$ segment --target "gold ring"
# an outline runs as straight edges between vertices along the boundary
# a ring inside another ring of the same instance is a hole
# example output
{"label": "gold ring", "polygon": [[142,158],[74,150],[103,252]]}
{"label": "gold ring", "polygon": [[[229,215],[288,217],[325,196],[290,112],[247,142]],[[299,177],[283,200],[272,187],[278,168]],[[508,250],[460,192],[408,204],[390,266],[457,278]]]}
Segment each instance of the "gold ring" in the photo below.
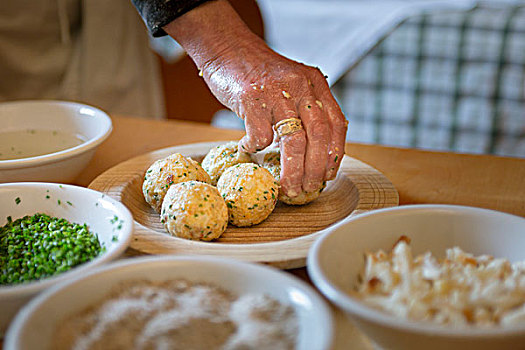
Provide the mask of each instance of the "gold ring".
{"label": "gold ring", "polygon": [[278,136],[281,137],[292,134],[299,131],[303,129],[302,123],[300,119],[293,117],[294,118],[289,118],[282,120],[275,124],[274,128]]}

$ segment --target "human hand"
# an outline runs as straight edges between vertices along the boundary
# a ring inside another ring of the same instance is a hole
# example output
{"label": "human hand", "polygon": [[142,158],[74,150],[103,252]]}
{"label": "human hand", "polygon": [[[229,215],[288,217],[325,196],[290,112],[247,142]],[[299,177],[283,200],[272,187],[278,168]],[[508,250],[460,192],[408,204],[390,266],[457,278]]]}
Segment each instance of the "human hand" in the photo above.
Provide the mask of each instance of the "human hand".
{"label": "human hand", "polygon": [[300,118],[303,128],[280,137],[281,159],[281,184],[283,192],[293,198],[303,191],[309,192],[318,190],[324,181],[334,179],[344,154],[344,147],[347,125],[346,120],[330,91],[325,78],[319,70],[288,59],[274,52],[245,26],[226,1],[216,1],[202,5],[169,24],[165,30],[181,44],[195,61],[210,89],[217,98],[245,121],[246,133],[239,145],[248,153],[261,150],[270,145],[274,137],[273,125],[290,118]]}
{"label": "human hand", "polygon": [[264,45],[257,45],[252,42],[237,44],[201,67],[203,76],[214,95],[226,106],[230,108],[245,121],[246,133],[239,145],[246,151],[252,153],[263,149],[270,145],[274,137],[274,127],[278,122],[291,118],[299,118],[304,128],[290,134],[280,137],[281,161],[281,186],[286,195],[293,197],[303,191],[309,192],[318,190],[324,181],[334,179],[343,156],[346,131],[346,120],[331,93],[325,78],[319,70],[287,59],[271,50]]}

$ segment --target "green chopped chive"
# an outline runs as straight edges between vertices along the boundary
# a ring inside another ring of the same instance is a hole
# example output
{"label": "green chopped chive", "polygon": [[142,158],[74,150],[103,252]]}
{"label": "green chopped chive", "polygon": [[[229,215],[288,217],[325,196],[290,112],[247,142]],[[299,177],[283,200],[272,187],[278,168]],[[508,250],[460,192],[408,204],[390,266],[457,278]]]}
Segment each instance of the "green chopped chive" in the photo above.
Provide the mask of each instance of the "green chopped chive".
{"label": "green chopped chive", "polygon": [[75,266],[91,260],[105,250],[101,245],[96,235],[90,232],[86,224],[80,224],[72,223],[62,218],[50,217],[49,215],[37,213],[31,216],[27,216],[13,221],[9,215],[7,224],[0,228],[0,279],[0,285],[16,284],[48,277],[68,270]]}
{"label": "green chopped chive", "polygon": [[20,204],[21,200],[20,197],[16,197],[15,202],[17,205]]}

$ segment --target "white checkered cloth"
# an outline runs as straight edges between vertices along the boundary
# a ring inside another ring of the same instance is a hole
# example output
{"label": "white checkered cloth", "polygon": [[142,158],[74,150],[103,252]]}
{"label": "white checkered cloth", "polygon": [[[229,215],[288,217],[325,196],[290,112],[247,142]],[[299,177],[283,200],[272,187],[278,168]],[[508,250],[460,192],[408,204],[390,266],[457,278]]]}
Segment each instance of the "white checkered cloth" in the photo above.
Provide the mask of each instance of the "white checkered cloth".
{"label": "white checkered cloth", "polygon": [[351,141],[428,149],[525,157],[525,3],[503,2],[496,4],[481,4],[471,9],[412,16],[403,22],[356,65],[333,85],[333,90],[350,122],[347,140]]}

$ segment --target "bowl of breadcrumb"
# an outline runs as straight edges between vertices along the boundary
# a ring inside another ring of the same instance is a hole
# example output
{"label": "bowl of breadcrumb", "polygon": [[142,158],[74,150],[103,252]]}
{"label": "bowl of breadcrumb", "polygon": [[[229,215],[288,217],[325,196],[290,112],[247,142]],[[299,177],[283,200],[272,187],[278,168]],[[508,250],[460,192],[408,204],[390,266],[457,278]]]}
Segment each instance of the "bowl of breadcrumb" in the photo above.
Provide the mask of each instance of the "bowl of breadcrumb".
{"label": "bowl of breadcrumb", "polygon": [[98,349],[102,348],[145,349],[155,348],[178,349],[298,349],[318,350],[330,348],[332,336],[332,322],[330,310],[320,295],[304,282],[286,273],[271,267],[216,257],[194,256],[158,256],[132,259],[111,264],[56,287],[37,297],[19,313],[9,329],[4,345],[6,349]]}
{"label": "bowl of breadcrumb", "polygon": [[448,205],[416,205],[383,209],[360,215],[332,227],[310,249],[308,259],[308,273],[317,287],[328,299],[345,312],[378,347],[393,349],[436,349],[459,350],[467,348],[478,349],[522,349],[525,343],[525,219],[505,213],[479,208]]}

